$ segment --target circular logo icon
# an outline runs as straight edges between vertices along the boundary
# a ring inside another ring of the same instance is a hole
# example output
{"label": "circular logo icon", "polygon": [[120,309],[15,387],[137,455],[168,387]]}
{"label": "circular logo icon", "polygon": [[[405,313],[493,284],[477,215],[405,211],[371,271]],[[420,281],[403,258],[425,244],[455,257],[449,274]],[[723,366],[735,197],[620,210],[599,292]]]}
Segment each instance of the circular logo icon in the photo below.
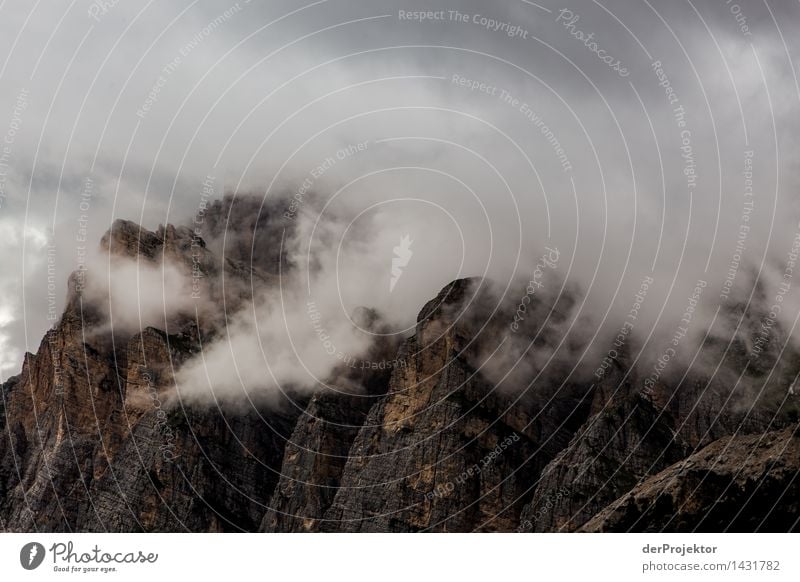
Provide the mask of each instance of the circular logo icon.
{"label": "circular logo icon", "polygon": [[23,546],[20,552],[20,562],[23,568],[27,570],[33,570],[40,566],[45,557],[45,549],[42,544],[35,542],[30,542]]}

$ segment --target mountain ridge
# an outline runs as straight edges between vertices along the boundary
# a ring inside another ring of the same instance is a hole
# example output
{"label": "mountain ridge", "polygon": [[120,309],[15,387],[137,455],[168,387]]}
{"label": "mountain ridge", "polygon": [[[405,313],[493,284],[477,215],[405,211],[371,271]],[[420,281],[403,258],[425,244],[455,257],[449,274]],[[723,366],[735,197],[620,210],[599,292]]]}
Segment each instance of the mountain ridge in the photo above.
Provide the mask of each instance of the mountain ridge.
{"label": "mountain ridge", "polygon": [[[420,309],[413,335],[372,345],[365,360],[403,362],[382,368],[341,366],[325,386],[238,408],[185,403],[172,389],[176,371],[220,333],[218,317],[199,321],[181,315],[127,334],[105,327],[107,306],[87,304],[72,278],[63,317],[44,337],[36,354],[26,354],[21,373],[2,384],[3,406],[0,415],[0,525],[8,531],[261,531],[265,532],[468,531],[685,531],[702,519],[726,485],[731,498],[758,495],[758,486],[745,483],[730,462],[717,462],[726,442],[741,454],[758,437],[772,444],[740,459],[747,472],[764,471],[781,446],[791,452],[797,448],[797,404],[777,395],[784,388],[774,381],[749,411],[728,407],[738,395],[721,380],[694,372],[679,382],[663,378],[646,397],[639,388],[644,374],[622,362],[593,384],[557,370],[531,387],[532,372],[511,388],[492,381],[482,362],[508,324],[508,309],[490,312],[483,279],[460,279],[450,283]],[[208,282],[208,297],[233,309],[252,299],[253,285],[269,287],[282,275],[284,227],[279,208],[226,199],[213,203],[205,214],[209,243],[192,228],[168,225],[151,232],[129,221],[116,221],[100,242],[112,258],[173,262],[189,272],[198,265]],[[797,503],[786,494],[773,505],[757,504],[735,528],[798,529],[797,521],[773,518],[777,513],[797,517]],[[543,299],[532,311],[529,326],[537,331],[538,347],[553,345],[563,332],[563,321],[543,317],[548,311],[571,312],[574,298]],[[769,481],[769,491],[796,490],[796,462],[780,456],[783,466]],[[218,242],[232,216],[243,226],[229,247]],[[667,519],[662,507],[668,496],[679,519]],[[216,286],[216,277],[224,273],[228,285]],[[705,527],[724,529],[717,518]],[[700,482],[694,476],[699,469],[708,477]]]}

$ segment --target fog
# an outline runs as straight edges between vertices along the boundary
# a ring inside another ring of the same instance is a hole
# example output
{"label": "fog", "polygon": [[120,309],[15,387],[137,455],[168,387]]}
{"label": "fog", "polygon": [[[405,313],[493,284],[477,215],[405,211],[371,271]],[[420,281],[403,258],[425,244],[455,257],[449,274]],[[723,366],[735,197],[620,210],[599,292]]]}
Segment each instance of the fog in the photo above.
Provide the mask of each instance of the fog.
{"label": "fog", "polygon": [[[664,351],[691,305],[693,311],[681,349],[691,353],[723,307],[750,300],[757,281],[770,307],[787,281],[777,320],[791,330],[799,310],[788,267],[799,226],[797,145],[798,125],[797,40],[787,25],[798,18],[798,5],[732,5],[708,1],[682,5],[577,2],[569,7],[521,2],[442,2],[434,7],[393,2],[339,2],[332,0],[298,6],[289,2],[185,3],[140,6],[122,2],[102,11],[89,3],[67,7],[55,2],[3,4],[0,130],[6,140],[0,220],[4,243],[0,300],[0,371],[5,379],[20,369],[23,351],[33,351],[63,305],[67,278],[117,217],[154,229],[161,223],[189,224],[203,202],[203,183],[213,176],[216,192],[277,202],[293,226],[285,243],[295,271],[276,288],[257,290],[255,300],[226,314],[225,334],[185,367],[181,381],[200,397],[210,390],[231,394],[325,382],[341,353],[363,358],[373,336],[352,323],[358,307],[376,308],[389,333],[408,334],[422,305],[451,280],[469,276],[487,277],[498,305],[517,305],[546,247],[559,250],[558,262],[541,279],[552,302],[567,287],[578,297],[561,331],[579,335],[590,348],[573,353],[594,371],[634,305],[644,279],[652,279],[631,331],[655,355]],[[115,326],[131,331],[188,308],[185,276],[162,263],[137,274],[125,267],[95,291],[99,301],[109,295]],[[507,354],[513,361],[526,350],[531,338],[512,334]],[[228,241],[237,239],[237,225],[230,224]],[[320,326],[336,350],[320,341]],[[316,328],[308,304],[319,312]]]}

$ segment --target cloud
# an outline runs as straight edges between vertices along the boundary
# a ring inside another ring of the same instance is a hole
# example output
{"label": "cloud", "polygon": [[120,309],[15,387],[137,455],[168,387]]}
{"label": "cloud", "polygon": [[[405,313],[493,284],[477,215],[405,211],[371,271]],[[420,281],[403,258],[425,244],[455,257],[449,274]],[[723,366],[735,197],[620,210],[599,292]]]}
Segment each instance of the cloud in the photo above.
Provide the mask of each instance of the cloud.
{"label": "cloud", "polygon": [[[358,306],[376,307],[392,330],[406,330],[422,304],[452,278],[483,274],[498,282],[501,296],[528,279],[545,244],[560,249],[559,277],[582,289],[575,313],[585,338],[616,333],[645,275],[655,280],[636,326],[658,352],[680,321],[697,280],[708,281],[692,333],[701,333],[716,311],[734,257],[741,253],[734,282],[747,299],[754,280],[744,274],[753,268],[769,288],[779,285],[797,222],[800,169],[791,154],[798,147],[796,40],[781,30],[798,16],[788,5],[743,7],[752,35],[745,36],[726,4],[700,1],[692,8],[633,6],[626,2],[574,6],[577,27],[608,53],[624,60],[631,76],[622,79],[551,13],[523,3],[443,2],[446,22],[416,22],[399,19],[397,2],[322,3],[307,7],[279,1],[154,5],[146,9],[121,2],[94,20],[83,10],[36,10],[18,3],[4,4],[0,43],[9,57],[1,75],[8,90],[0,98],[0,139],[8,132],[21,89],[30,92],[12,148],[0,217],[5,242],[2,296],[5,372],[25,349],[33,349],[48,325],[48,262],[41,257],[45,239],[56,248],[57,297],[64,298],[66,277],[78,265],[80,246],[91,246],[118,216],[154,226],[185,221],[199,210],[204,180],[213,175],[217,191],[251,192],[271,200],[301,200],[291,257],[301,275],[285,283],[283,296],[263,296],[228,315],[231,345],[216,343],[205,353],[212,385],[230,393],[240,390],[240,380],[223,377],[236,358],[245,387],[313,384],[333,367],[308,316],[308,301],[315,302],[338,349],[362,353],[367,342],[348,319]],[[110,295],[115,322],[132,327],[184,309],[185,281],[166,264],[158,271],[122,268],[118,281],[98,290],[98,298]],[[390,294],[393,250],[406,235],[413,241],[413,256]],[[737,251],[746,203],[744,174],[751,151],[753,203],[744,250]],[[527,39],[487,30],[480,17],[521,26]],[[209,384],[195,361],[187,371],[194,386]],[[788,325],[799,309],[791,298],[781,316]],[[322,203],[311,205],[304,191],[315,191]],[[451,19],[448,10],[457,10],[468,19]],[[96,185],[87,200],[87,177]]]}
{"label": "cloud", "polygon": [[108,319],[107,330],[127,334],[136,333],[147,327],[167,328],[167,322],[181,316],[193,318],[198,311],[205,316],[209,311],[208,305],[193,298],[193,281],[190,273],[169,261],[156,263],[128,258],[115,258],[109,262],[108,257],[98,256],[87,265],[87,271],[84,277],[85,285],[82,296],[85,303],[100,307]]}

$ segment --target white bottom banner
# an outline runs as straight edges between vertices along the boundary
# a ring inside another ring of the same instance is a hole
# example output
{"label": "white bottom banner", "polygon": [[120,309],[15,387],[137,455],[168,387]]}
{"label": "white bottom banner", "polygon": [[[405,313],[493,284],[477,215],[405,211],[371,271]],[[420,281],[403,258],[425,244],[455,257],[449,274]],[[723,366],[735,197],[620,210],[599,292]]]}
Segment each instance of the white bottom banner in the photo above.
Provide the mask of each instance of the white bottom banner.
{"label": "white bottom banner", "polygon": [[357,581],[430,580],[439,578],[454,581],[523,579],[584,580],[599,576],[602,580],[800,580],[797,556],[799,538],[788,534],[319,534],[1,534],[0,539],[0,570],[3,580],[167,580],[189,575],[191,581],[228,579]]}

